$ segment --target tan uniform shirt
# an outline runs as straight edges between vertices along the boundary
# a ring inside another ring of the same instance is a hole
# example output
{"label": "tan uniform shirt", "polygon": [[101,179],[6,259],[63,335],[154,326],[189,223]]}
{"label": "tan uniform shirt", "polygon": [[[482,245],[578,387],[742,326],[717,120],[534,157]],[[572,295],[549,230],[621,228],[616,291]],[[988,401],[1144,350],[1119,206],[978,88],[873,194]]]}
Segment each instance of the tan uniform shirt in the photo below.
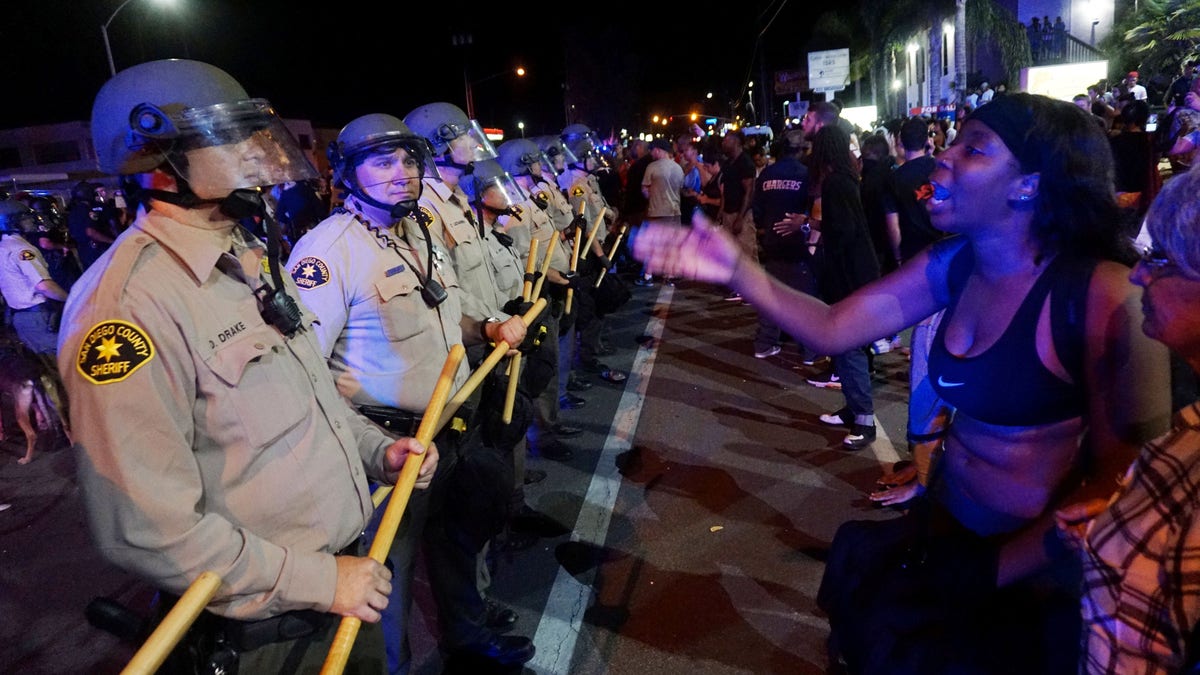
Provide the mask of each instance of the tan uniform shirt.
{"label": "tan uniform shirt", "polygon": [[534,195],[548,203],[547,213],[550,215],[556,229],[561,232],[569,229],[574,219],[574,214],[571,210],[571,206],[561,189],[549,182],[538,182]]}
{"label": "tan uniform shirt", "polygon": [[480,234],[479,224],[465,193],[456,186],[452,188],[440,181],[426,179],[418,207],[433,221],[428,227],[435,240],[449,251],[463,296],[462,303],[463,313],[477,320],[485,320],[490,317],[507,318],[500,310],[507,299],[501,300],[487,261],[488,252]]}
{"label": "tan uniform shirt", "polygon": [[[297,241],[289,258],[290,272],[300,289],[300,298],[320,317],[317,333],[340,392],[357,405],[383,405],[420,414],[426,409],[451,346],[464,343],[459,286],[447,252],[435,241],[433,276],[447,291],[447,299],[435,308],[428,308],[419,291],[429,266],[427,249],[414,221],[407,218],[400,223],[407,240],[394,229],[383,230],[399,252],[368,228],[369,218],[352,196],[345,205],[351,211],[332,214]],[[453,390],[457,390],[470,375],[464,359],[457,373]]]}
{"label": "tan uniform shirt", "polygon": [[[522,210],[525,220],[528,221],[531,238],[538,241],[537,271],[541,269],[545,259],[545,255],[549,248],[551,240],[558,239],[557,244],[551,254],[550,267],[561,272],[567,272],[570,268],[570,241],[562,239],[560,233],[555,227],[555,223],[548,211],[541,208],[531,201],[527,200],[519,205]],[[523,255],[527,259],[529,250],[528,243],[522,251]],[[538,190],[538,193],[545,193],[545,190]]]}
{"label": "tan uniform shirt", "polygon": [[[80,452],[78,472],[94,540],[106,558],[169,591],[180,593],[204,571],[214,571],[224,581],[209,609],[238,619],[257,619],[296,609],[329,610],[337,584],[334,553],[360,535],[373,511],[364,463],[374,479],[384,480],[383,461],[389,438],[350,408],[336,390],[311,325],[315,316],[304,310],[304,328],[290,339],[263,321],[248,284],[217,266],[220,259],[242,268],[257,285],[269,278],[262,269],[263,247],[239,229],[222,233],[185,224],[173,218],[198,218],[196,212],[170,207],[144,214],[114,244],[108,267],[93,266],[73,287],[64,311],[57,360],[71,403],[72,426]],[[298,291],[285,275],[287,292],[295,299]]]}
{"label": "tan uniform shirt", "polygon": [[27,309],[45,301],[46,297],[34,289],[44,280],[52,280],[41,251],[19,235],[9,234],[0,237],[0,292],[9,308],[16,310]]}

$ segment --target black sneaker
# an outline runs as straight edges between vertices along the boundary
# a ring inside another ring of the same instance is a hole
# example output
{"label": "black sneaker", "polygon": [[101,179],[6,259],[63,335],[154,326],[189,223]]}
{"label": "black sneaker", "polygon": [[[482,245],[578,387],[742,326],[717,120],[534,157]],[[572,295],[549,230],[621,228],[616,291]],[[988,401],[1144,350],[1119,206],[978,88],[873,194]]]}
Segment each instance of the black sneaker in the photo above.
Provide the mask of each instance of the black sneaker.
{"label": "black sneaker", "polygon": [[573,457],[573,451],[564,444],[558,441],[551,441],[538,446],[530,446],[531,454],[538,457],[549,460],[565,462],[570,461]]}
{"label": "black sneaker", "polygon": [[489,598],[486,602],[486,626],[500,633],[510,632],[520,618],[515,611]]}
{"label": "black sneaker", "polygon": [[876,428],[874,424],[866,425],[852,424],[850,431],[843,440],[843,447],[849,450],[860,450],[866,447],[876,440],[877,432]]}
{"label": "black sneaker", "polygon": [[827,388],[837,390],[841,390],[842,386],[840,379],[836,373],[831,370],[822,374],[806,379],[809,384],[821,388]]}
{"label": "black sneaker", "polygon": [[586,380],[579,378],[571,378],[568,382],[567,387],[567,391],[572,392],[582,392],[591,389],[594,385]]}
{"label": "black sneaker", "polygon": [[488,639],[479,643],[464,645],[449,650],[451,658],[473,657],[504,665],[518,665],[529,661],[535,654],[535,647],[529,638],[521,636],[499,635],[494,634]]}
{"label": "black sneaker", "polygon": [[575,396],[570,393],[567,393],[559,398],[560,410],[571,410],[583,407],[587,401],[581,397]]}

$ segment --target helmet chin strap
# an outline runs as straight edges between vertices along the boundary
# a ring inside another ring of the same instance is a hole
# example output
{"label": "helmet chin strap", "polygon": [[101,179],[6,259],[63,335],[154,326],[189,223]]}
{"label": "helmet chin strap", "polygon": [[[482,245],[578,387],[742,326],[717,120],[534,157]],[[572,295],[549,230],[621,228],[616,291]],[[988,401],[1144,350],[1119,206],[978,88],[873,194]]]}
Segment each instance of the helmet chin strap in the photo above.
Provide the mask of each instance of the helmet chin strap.
{"label": "helmet chin strap", "polygon": [[261,217],[267,231],[267,255],[270,275],[274,286],[265,282],[261,288],[252,291],[259,302],[260,314],[265,322],[273,326],[289,338],[296,334],[303,326],[302,312],[294,299],[285,293],[280,260],[282,235],[281,228],[263,199],[261,189],[257,188],[236,189],[220,201],[220,210],[227,216],[236,220],[252,217]]}
{"label": "helmet chin strap", "polygon": [[473,174],[474,170],[474,161],[463,164],[455,162],[448,152],[436,160],[437,166],[451,168],[460,171],[463,176],[469,176]]}

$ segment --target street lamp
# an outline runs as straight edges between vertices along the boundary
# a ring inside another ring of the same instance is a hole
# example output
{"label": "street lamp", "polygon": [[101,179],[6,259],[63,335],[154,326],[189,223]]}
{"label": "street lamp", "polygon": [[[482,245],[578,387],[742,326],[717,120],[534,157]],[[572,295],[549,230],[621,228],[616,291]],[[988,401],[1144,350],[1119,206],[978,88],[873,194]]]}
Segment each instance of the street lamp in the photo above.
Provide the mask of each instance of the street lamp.
{"label": "street lamp", "polygon": [[[111,75],[115,77],[116,71],[108,31],[109,26],[123,8],[130,4],[134,0],[124,0],[114,11],[109,17],[105,23],[101,25],[101,30]],[[161,4],[168,5],[173,4],[174,0],[155,0]]]}
{"label": "street lamp", "polygon": [[524,77],[527,71],[522,67],[518,66],[517,68],[510,70],[503,70],[484,77],[472,80],[464,77],[465,87],[465,92],[468,118],[475,119],[473,96],[472,86],[487,81],[508,73],[513,73],[518,77]]}
{"label": "street lamp", "polygon": [[524,133],[525,126],[523,121],[518,121],[517,125],[519,130],[520,130],[521,136],[523,139],[525,136],[525,131]]}

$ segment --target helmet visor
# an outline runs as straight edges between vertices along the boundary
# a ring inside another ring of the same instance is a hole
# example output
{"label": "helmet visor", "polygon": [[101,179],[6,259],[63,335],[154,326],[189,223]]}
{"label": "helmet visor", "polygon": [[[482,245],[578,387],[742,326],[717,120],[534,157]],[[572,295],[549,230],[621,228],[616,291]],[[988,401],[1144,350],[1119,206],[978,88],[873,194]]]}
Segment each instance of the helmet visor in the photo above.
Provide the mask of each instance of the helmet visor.
{"label": "helmet visor", "polygon": [[205,199],[221,199],[236,189],[272,186],[288,182],[317,179],[318,174],[290,132],[265,99],[252,99],[244,101],[184,110],[172,119],[177,132],[166,153],[168,162],[189,185],[196,195]]}
{"label": "helmet visor", "polygon": [[456,124],[444,124],[438,131],[440,137],[446,141],[449,147],[449,151],[454,161],[464,164],[471,162],[479,162],[498,158],[498,153],[477,120],[470,120],[466,127]]}
{"label": "helmet visor", "polygon": [[497,210],[507,209],[527,199],[526,193],[509,174],[505,173],[500,175],[484,178],[475,176],[474,185],[475,193],[473,197],[484,205]]}

